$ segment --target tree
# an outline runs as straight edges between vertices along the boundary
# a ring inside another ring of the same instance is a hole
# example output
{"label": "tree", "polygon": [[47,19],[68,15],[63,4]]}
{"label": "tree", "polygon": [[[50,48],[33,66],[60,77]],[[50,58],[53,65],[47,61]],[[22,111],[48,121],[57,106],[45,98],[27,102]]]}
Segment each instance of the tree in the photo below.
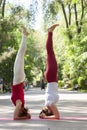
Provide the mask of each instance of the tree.
{"label": "tree", "polygon": [[[11,83],[10,85],[12,84],[13,74],[13,67],[16,54],[19,47],[20,42],[21,38],[20,27],[21,24],[26,21],[27,28],[29,25],[29,20],[30,16],[29,11],[28,11],[24,9],[22,8],[24,7],[16,6],[16,7],[11,5],[9,11],[10,9],[10,14],[5,14],[5,17],[0,19],[0,33],[1,31],[0,36],[0,77],[2,77],[4,81],[4,84]],[[26,75],[29,80],[29,82],[33,81],[33,77],[36,76],[32,74],[32,72],[34,69],[34,58],[36,55],[37,54],[33,52],[37,52],[34,43],[35,45],[35,41],[33,36],[34,34],[35,33],[31,30],[33,29],[29,29],[30,34],[31,34],[32,34],[32,38],[31,35],[30,36],[30,38],[28,38],[28,46],[29,46],[27,51],[27,55],[25,57],[25,69]],[[14,50],[12,54],[9,50]],[[8,54],[11,53],[11,55]],[[4,55],[5,54],[7,55]]]}
{"label": "tree", "polygon": [[0,16],[4,18],[5,10],[6,0],[0,0],[0,4],[1,12],[2,15]]}
{"label": "tree", "polygon": [[[59,12],[60,14],[61,10],[64,17],[65,23],[64,25],[64,21],[62,26],[64,27],[62,35],[63,35],[65,43],[62,43],[66,46],[65,47],[64,51],[65,50],[63,54],[64,59],[63,61],[61,60],[62,64],[61,63],[63,69],[62,70],[63,74],[63,78],[66,77],[70,78],[68,79],[77,78],[77,80],[80,75],[81,77],[83,73],[86,77],[87,76],[86,69],[87,68],[83,69],[83,67],[81,63],[81,59],[79,59],[79,55],[83,60],[82,56],[87,50],[86,44],[87,40],[86,37],[87,33],[86,29],[87,29],[86,25],[87,9],[86,10],[87,5],[87,1],[85,0],[54,0],[49,3],[44,3],[46,2],[44,0],[43,9],[46,10],[42,12],[44,12],[44,16],[48,19],[44,19],[45,21],[48,20],[47,23],[53,14],[54,18],[57,18],[58,20],[58,14]],[[86,63],[84,59],[84,63],[86,67]],[[55,8],[56,13],[53,11]],[[80,66],[81,68],[77,67]],[[61,56],[59,53],[58,56],[60,55]],[[61,59],[62,59],[63,58],[59,58]],[[45,5],[47,4],[47,6]],[[80,72],[79,70],[80,68]],[[55,3],[57,4],[54,4]],[[45,7],[46,6],[46,9]],[[52,8],[54,9],[51,9]],[[49,17],[46,17],[47,16]],[[83,40],[84,39],[86,40]]]}

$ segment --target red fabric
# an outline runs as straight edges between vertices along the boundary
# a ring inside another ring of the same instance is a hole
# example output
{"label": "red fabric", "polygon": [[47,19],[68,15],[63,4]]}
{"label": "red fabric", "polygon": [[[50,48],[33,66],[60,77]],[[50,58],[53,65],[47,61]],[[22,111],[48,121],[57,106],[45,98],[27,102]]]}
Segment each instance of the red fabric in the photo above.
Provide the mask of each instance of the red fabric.
{"label": "red fabric", "polygon": [[47,61],[46,71],[45,75],[47,82],[58,82],[58,76],[57,78],[58,68],[57,63],[54,52],[53,47],[52,35],[53,35],[51,31],[50,33],[49,31],[48,36],[46,44],[47,55],[47,59],[46,63]]}
{"label": "red fabric", "polygon": [[23,83],[19,83],[21,84],[13,85],[12,88],[12,94],[11,99],[14,105],[16,105],[16,102],[19,98],[22,102],[22,107],[24,107],[24,101],[25,103],[24,98],[24,96]]}

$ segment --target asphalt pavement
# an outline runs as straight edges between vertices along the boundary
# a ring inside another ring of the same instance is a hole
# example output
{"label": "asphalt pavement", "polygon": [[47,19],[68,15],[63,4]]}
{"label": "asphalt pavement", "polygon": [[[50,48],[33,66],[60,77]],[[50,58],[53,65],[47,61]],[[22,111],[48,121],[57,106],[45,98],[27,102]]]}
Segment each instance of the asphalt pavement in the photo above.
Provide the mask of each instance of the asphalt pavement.
{"label": "asphalt pavement", "polygon": [[30,120],[29,119],[27,120],[14,121],[13,118],[13,114],[14,108],[13,104],[12,104],[10,99],[11,95],[11,93],[8,93],[0,94],[0,130],[15,130],[13,129],[20,130],[87,130],[87,93],[83,93],[76,91],[69,91],[62,89],[59,90],[59,101],[57,105],[57,106],[59,110],[61,119],[59,120],[49,120],[39,119],[38,116],[40,111],[44,105],[44,97],[45,91],[40,89],[41,88],[31,88],[27,91],[25,91],[25,100],[26,105],[29,109],[31,113],[32,116]]}

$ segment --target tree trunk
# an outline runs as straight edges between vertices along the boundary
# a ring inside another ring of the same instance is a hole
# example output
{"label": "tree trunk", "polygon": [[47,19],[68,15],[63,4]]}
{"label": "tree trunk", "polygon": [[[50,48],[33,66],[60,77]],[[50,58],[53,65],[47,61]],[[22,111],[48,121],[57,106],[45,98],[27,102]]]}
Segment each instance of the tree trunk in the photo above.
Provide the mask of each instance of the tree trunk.
{"label": "tree trunk", "polygon": [[81,13],[81,17],[79,23],[78,22],[78,16],[77,18],[78,14],[76,4],[75,2],[74,6],[75,16],[75,19],[77,30],[78,35],[80,32],[81,34],[81,30],[82,20],[84,16],[84,7],[85,3],[84,0],[81,0],[81,10],[82,8]]}
{"label": "tree trunk", "polygon": [[83,19],[84,15],[84,8],[85,2],[84,4],[83,0],[81,0],[81,6],[82,10],[80,22],[79,33],[81,32],[82,19]]}
{"label": "tree trunk", "polygon": [[4,0],[0,0],[0,6],[1,8],[2,1]]}
{"label": "tree trunk", "polygon": [[69,21],[68,23],[67,15],[65,9],[64,3],[61,1],[59,1],[60,4],[62,8],[63,13],[65,20],[67,31],[69,33],[67,33],[70,40],[72,39],[72,35],[69,30],[69,26],[71,23],[71,12],[70,5],[68,6],[69,12]]}
{"label": "tree trunk", "polygon": [[64,16],[66,24],[66,28],[68,28],[68,22],[66,13],[65,8],[63,2],[60,3],[61,5]]}
{"label": "tree trunk", "polygon": [[70,4],[68,5],[69,13],[69,25],[71,25],[71,11]]}
{"label": "tree trunk", "polygon": [[2,16],[4,19],[5,9],[6,0],[2,0]]}
{"label": "tree trunk", "polygon": [[78,34],[79,32],[79,27],[78,22],[77,11],[77,7],[75,2],[74,6],[75,16],[75,20],[77,31]]}

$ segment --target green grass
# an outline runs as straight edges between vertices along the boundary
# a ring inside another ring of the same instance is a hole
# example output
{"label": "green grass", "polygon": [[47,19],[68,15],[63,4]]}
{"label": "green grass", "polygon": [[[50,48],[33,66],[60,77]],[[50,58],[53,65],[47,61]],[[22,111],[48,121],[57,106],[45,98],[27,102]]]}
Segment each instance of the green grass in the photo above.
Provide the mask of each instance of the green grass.
{"label": "green grass", "polygon": [[87,93],[87,90],[81,90],[79,91]]}

